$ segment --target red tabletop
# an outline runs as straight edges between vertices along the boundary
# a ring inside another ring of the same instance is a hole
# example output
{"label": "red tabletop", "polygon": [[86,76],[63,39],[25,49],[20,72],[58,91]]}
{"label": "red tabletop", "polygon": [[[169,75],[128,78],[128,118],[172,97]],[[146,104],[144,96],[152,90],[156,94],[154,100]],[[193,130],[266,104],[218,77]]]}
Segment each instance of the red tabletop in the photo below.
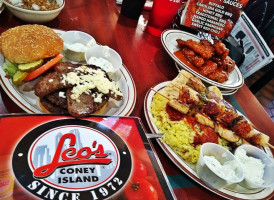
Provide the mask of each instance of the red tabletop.
{"label": "red tabletop", "polygon": [[[138,20],[133,20],[120,15],[120,6],[117,6],[115,0],[78,0],[76,1],[66,1],[65,7],[57,18],[45,25],[52,28],[64,30],[79,30],[87,33],[93,36],[98,43],[109,46],[114,49],[121,55],[123,62],[130,72],[135,82],[137,90],[137,99],[135,107],[131,115],[140,117],[149,132],[143,110],[144,98],[149,88],[159,83],[175,78],[178,72],[173,61],[166,52],[162,46],[160,38],[151,35],[144,30],[149,16],[149,11],[144,11]],[[245,84],[230,98],[240,107],[255,126],[262,132],[266,133],[271,137],[270,143],[274,144],[274,124],[266,112]],[[154,147],[165,170],[166,174],[170,176],[180,174],[190,184],[183,187],[175,187],[174,191],[178,199],[220,199],[220,197],[198,185],[177,168],[162,151],[156,142],[153,142]],[[9,98],[1,87],[0,106],[0,114],[13,113],[20,113],[24,112]],[[1,14],[0,21],[0,33],[12,27],[25,24],[28,24],[18,19],[5,9]]]}

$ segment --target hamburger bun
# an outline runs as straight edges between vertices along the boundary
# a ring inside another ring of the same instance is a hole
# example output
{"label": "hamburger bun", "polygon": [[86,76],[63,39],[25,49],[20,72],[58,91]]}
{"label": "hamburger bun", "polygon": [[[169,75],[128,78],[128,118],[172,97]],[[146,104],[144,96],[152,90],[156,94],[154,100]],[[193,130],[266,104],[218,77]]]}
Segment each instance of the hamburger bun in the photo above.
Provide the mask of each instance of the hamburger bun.
{"label": "hamburger bun", "polygon": [[63,48],[63,40],[51,29],[45,26],[41,25],[21,25],[23,26],[18,26],[14,28],[9,29],[1,34],[0,39],[0,50],[4,57],[10,61],[18,64],[31,62],[55,56],[61,52]]}

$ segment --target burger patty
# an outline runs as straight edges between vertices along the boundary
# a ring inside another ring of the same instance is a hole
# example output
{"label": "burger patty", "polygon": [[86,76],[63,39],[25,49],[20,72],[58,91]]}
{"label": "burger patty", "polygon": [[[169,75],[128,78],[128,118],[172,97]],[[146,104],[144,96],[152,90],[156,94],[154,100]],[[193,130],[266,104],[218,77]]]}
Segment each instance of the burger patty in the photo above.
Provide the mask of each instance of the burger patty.
{"label": "burger patty", "polygon": [[[81,65],[77,64],[67,63],[69,62],[64,62],[62,63],[58,63],[58,64],[54,66],[54,72],[51,72],[47,74],[38,81],[35,87],[34,91],[35,95],[39,97],[43,97],[48,94],[52,93],[54,91],[59,90],[65,88],[70,88],[74,86],[74,85],[62,82],[62,80],[63,76],[69,74],[67,73],[72,72]],[[122,96],[117,95],[119,96],[114,95],[111,91],[108,95],[110,97],[117,100],[122,100]],[[95,69],[102,69],[94,65],[88,65],[85,67],[87,67]],[[112,82],[112,81],[108,76],[106,72],[105,71],[105,76],[108,80]],[[96,88],[93,89],[96,91]]]}
{"label": "burger patty", "polygon": [[40,102],[44,108],[48,111],[52,113],[65,114],[69,114],[68,110],[62,107],[55,104],[54,104],[45,98],[40,98]]}
{"label": "burger patty", "polygon": [[70,114],[75,117],[78,118],[85,117],[99,110],[108,102],[109,98],[109,97],[105,95],[102,102],[100,103],[95,103],[93,99],[92,95],[82,94],[80,97],[80,102],[78,102],[70,98],[71,94],[71,89],[67,89],[67,97],[65,100],[63,97],[59,97],[58,92],[54,92],[40,99],[41,104],[50,112],[53,113],[66,114]]}
{"label": "burger patty", "polygon": [[[68,105],[67,107],[67,100],[68,99],[64,98],[65,96],[66,97],[66,90],[59,90],[54,92],[53,92],[49,94],[44,97],[46,99],[53,104],[55,104],[56,105],[67,109]],[[64,95],[64,96],[63,98],[63,96],[61,98],[60,94]]]}
{"label": "burger patty", "polygon": [[78,118],[87,116],[99,110],[108,102],[109,98],[108,96],[104,95],[103,99],[101,103],[95,103],[93,99],[92,95],[88,94],[82,94],[80,97],[80,101],[73,100],[71,97],[71,89],[67,89],[67,100],[68,110],[71,115]]}
{"label": "burger patty", "polygon": [[79,65],[75,65],[71,63],[65,62],[63,63],[59,63],[55,66],[54,67],[54,71],[49,73],[48,73],[39,80],[35,86],[34,92],[36,96],[40,97],[40,98],[45,96],[57,90],[73,87],[73,85],[67,84],[62,83],[62,74],[66,74],[72,71],[73,71],[74,68],[79,67]]}
{"label": "burger patty", "polygon": [[[99,93],[97,87],[87,93],[82,93],[77,100],[72,98],[73,95],[72,90],[74,85],[62,81],[63,77],[70,72],[74,72],[76,68],[83,65],[68,63],[59,63],[53,67],[53,71],[50,72],[43,76],[36,84],[34,90],[35,94],[39,97],[42,105],[49,111],[53,113],[70,114],[76,118],[85,117],[101,109],[109,100],[109,98],[113,98],[117,100],[121,100],[123,96],[117,96],[111,91],[107,94]],[[96,70],[100,68],[90,65],[86,67],[92,68]],[[101,101],[100,103],[96,100],[99,94]],[[111,80],[105,72],[105,76],[111,83]]]}

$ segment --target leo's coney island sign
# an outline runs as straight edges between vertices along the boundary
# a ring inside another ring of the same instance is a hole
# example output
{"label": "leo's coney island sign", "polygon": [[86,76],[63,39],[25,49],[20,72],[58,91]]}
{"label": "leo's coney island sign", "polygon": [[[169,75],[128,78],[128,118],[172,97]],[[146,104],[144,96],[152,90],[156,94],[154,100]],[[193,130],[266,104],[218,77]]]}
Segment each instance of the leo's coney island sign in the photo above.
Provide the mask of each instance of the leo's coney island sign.
{"label": "leo's coney island sign", "polygon": [[16,178],[21,185],[32,194],[42,199],[54,199],[63,200],[70,199],[74,200],[83,199],[103,199],[115,196],[127,181],[130,175],[132,166],[132,161],[130,152],[126,144],[121,137],[110,129],[95,123],[91,129],[90,121],[83,121],[79,124],[75,125],[67,122],[70,120],[62,120],[46,123],[32,130],[19,141],[14,151],[12,161],[12,167]]}

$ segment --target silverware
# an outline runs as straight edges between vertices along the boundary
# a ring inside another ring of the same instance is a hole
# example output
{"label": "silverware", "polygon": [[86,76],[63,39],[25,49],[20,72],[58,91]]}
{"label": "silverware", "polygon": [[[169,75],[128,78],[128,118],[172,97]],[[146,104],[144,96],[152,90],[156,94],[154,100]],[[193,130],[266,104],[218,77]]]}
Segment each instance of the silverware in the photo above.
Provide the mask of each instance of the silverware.
{"label": "silverware", "polygon": [[160,138],[164,135],[162,134],[156,134],[150,133],[146,133],[146,137],[150,139],[153,138]]}

